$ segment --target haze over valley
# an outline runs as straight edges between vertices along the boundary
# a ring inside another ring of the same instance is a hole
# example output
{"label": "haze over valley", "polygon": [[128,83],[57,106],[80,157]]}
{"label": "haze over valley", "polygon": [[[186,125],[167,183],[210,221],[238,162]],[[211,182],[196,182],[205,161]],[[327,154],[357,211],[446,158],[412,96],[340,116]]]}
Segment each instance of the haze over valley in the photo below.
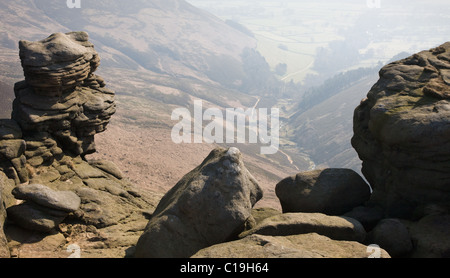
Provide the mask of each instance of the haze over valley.
{"label": "haze over valley", "polygon": [[170,134],[175,122],[171,120],[172,110],[181,107],[192,109],[194,100],[203,100],[205,108],[279,108],[281,113],[280,151],[273,155],[260,155],[260,144],[235,144],[243,152],[246,165],[265,190],[265,196],[260,205],[275,204],[274,186],[281,179],[305,170],[326,167],[350,168],[360,172],[360,161],[350,144],[354,110],[377,80],[379,69],[388,62],[406,57],[418,51],[435,47],[448,40],[450,32],[450,7],[446,1],[379,1],[380,5],[372,7],[364,0],[340,1],[284,1],[146,0],[121,1],[113,0],[82,1],[81,9],[69,9],[63,0],[34,1],[30,0],[9,1],[0,0],[0,113],[2,118],[9,118],[14,97],[13,84],[23,79],[17,43],[21,40],[40,40],[55,32],[86,31],[100,56],[102,64],[98,71],[110,88],[116,92],[117,112],[105,133],[97,135],[96,140],[98,153],[91,158],[107,158],[117,164],[131,180],[140,186],[164,192],[171,188],[181,177],[199,164],[214,147],[209,144],[176,144],[172,142]]}

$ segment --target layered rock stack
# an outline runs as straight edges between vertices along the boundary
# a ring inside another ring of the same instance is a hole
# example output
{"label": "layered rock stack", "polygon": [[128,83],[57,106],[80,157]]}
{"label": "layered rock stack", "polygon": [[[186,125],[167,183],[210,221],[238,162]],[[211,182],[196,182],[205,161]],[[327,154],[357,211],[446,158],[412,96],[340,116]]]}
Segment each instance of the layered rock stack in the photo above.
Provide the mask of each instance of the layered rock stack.
{"label": "layered rock stack", "polygon": [[374,190],[371,199],[371,204],[381,206],[386,217],[397,217],[409,219],[417,219],[424,215],[425,211],[437,206],[448,211],[450,205],[450,41],[438,47],[419,53],[405,59],[387,65],[380,72],[380,78],[356,110],[354,118],[354,135],[352,143],[363,162],[362,171]]}
{"label": "layered rock stack", "polygon": [[20,52],[26,80],[16,84],[13,119],[0,120],[0,257],[69,257],[67,251],[76,246],[81,257],[228,258],[292,258],[449,257],[450,197],[450,43],[391,64],[381,70],[380,79],[355,112],[355,133],[352,142],[363,161],[363,172],[373,189],[354,171],[346,169],[327,169],[298,173],[279,182],[275,187],[283,212],[266,208],[254,209],[255,204],[262,198],[263,193],[256,180],[245,167],[242,154],[235,148],[217,148],[196,168],[187,174],[164,196],[135,188],[110,161],[88,161],[86,155],[95,151],[94,134],[103,131],[115,110],[114,93],[107,89],[102,79],[93,74],[99,64],[99,58],[84,31],[65,34],[55,34],[40,42],[20,42]]}
{"label": "layered rock stack", "polygon": [[100,63],[99,57],[93,46],[88,40],[88,35],[84,32],[73,32],[68,34],[56,33],[41,41],[35,42],[21,41],[19,45],[22,64],[24,70],[25,80],[16,84],[14,89],[16,97],[13,106],[12,120],[7,120],[0,123],[2,131],[0,144],[1,154],[11,163],[10,167],[2,167],[8,171],[8,176],[22,182],[27,182],[27,171],[25,163],[35,168],[44,165],[50,165],[56,160],[60,160],[64,154],[75,156],[83,156],[95,152],[94,135],[104,131],[111,117],[115,112],[114,92],[106,88],[104,80],[94,74]]}
{"label": "layered rock stack", "polygon": [[69,214],[75,212],[80,208],[81,200],[78,195],[71,191],[55,191],[43,185],[37,184],[31,185],[24,185],[16,187],[12,192],[16,199],[26,201],[21,204],[8,208],[8,217],[13,221],[28,229],[43,232],[48,232],[58,227]]}
{"label": "layered rock stack", "polygon": [[[66,34],[56,33],[41,41],[35,42],[21,41],[19,45],[25,80],[16,84],[12,118],[0,120],[0,201],[0,257],[68,257],[67,249],[73,242],[82,249],[81,257],[125,257],[127,249],[134,246],[143,230],[148,216],[154,209],[161,196],[152,192],[142,192],[125,179],[121,171],[111,162],[103,160],[88,161],[86,155],[95,152],[94,134],[104,131],[116,109],[114,92],[106,88],[102,78],[94,74],[100,63],[99,57],[85,32],[72,32]],[[30,242],[41,245],[36,247],[36,254]],[[5,247],[5,238],[12,239]],[[35,238],[38,233],[41,237]]]}

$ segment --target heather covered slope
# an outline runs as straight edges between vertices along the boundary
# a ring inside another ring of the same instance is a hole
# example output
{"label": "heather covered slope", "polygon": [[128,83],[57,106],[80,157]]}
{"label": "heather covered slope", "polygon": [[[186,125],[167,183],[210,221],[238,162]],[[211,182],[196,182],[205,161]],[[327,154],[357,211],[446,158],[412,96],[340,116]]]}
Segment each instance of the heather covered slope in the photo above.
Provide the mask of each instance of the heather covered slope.
{"label": "heather covered slope", "polygon": [[[170,132],[176,122],[171,120],[171,112],[178,107],[191,107],[194,99],[203,99],[205,106],[222,108],[235,107],[253,107],[260,97],[248,94],[267,93],[258,87],[268,87],[264,82],[271,79],[259,75],[259,71],[251,72],[244,70],[263,62],[263,58],[253,51],[257,43],[253,37],[231,27],[218,18],[183,1],[127,1],[90,1],[83,4],[82,9],[68,9],[65,1],[0,1],[3,29],[0,55],[2,63],[0,80],[10,87],[2,93],[6,95],[4,117],[9,118],[12,106],[10,101],[14,98],[12,88],[14,83],[23,79],[18,50],[18,40],[39,40],[55,32],[86,31],[101,59],[101,66],[98,71],[110,88],[116,92],[117,114],[110,126],[111,131],[101,135],[97,142],[99,147],[103,146],[97,157],[111,156],[117,164],[123,164],[122,170],[130,172],[130,177],[137,180],[140,186],[160,188],[163,192],[172,186],[182,174],[190,170],[186,164],[194,166],[214,145],[197,146],[193,144],[176,145],[171,143]],[[296,170],[282,154],[274,157],[262,157],[252,152],[260,147],[246,145],[242,151],[252,157],[254,168],[260,172],[260,178],[267,189],[273,191],[273,184],[286,173]],[[139,133],[144,139],[140,145],[144,151],[132,154],[137,150],[129,148],[129,140],[116,140],[130,135],[135,138]],[[175,158],[161,167],[162,158],[174,148],[187,155],[184,161]],[[151,147],[158,150],[150,159],[147,155]],[[143,168],[149,169],[143,173]]]}

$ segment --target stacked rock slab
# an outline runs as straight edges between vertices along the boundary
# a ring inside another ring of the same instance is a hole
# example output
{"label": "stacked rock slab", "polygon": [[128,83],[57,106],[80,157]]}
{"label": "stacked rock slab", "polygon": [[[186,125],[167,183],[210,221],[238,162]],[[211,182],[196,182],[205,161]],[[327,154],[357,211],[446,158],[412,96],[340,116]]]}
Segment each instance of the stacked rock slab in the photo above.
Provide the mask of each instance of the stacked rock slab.
{"label": "stacked rock slab", "polygon": [[[20,42],[20,56],[24,70],[25,80],[16,84],[15,89],[16,98],[13,105],[12,119],[0,120],[0,196],[3,200],[5,210],[0,210],[0,226],[5,223],[5,237],[0,236],[0,250],[12,250],[10,256],[22,258],[45,256],[67,258],[70,254],[66,252],[73,242],[82,249],[81,257],[123,257],[129,255],[136,243],[161,196],[150,191],[142,192],[126,179],[118,167],[111,162],[103,160],[89,161],[87,155],[95,151],[94,135],[105,130],[110,118],[115,113],[114,93],[106,88],[103,79],[93,74],[101,62],[86,32],[73,32],[68,34],[56,33],[39,42]],[[56,245],[46,244],[48,238],[58,238]],[[4,238],[8,238],[8,246],[4,247]],[[42,253],[44,247],[49,249]]]}
{"label": "stacked rock slab", "polygon": [[100,63],[99,57],[93,46],[88,40],[88,34],[84,32],[72,32],[67,34],[56,33],[41,41],[35,42],[21,41],[19,44],[21,61],[26,81],[16,83],[12,117],[20,127],[27,144],[25,155],[30,164],[34,167],[44,164],[51,164],[54,159],[60,157],[63,153],[70,153],[75,156],[79,155],[83,156],[95,152],[94,135],[104,131],[111,117],[115,112],[114,92],[106,88],[103,79],[94,74]]}
{"label": "stacked rock slab", "polygon": [[81,200],[78,195],[71,191],[55,191],[43,185],[37,184],[32,185],[25,185],[16,187],[13,191],[15,198],[19,200],[25,200],[25,203],[8,208],[8,216],[11,220],[25,228],[28,229],[44,232],[48,232],[55,228],[70,214],[78,210],[81,204]]}
{"label": "stacked rock slab", "polygon": [[363,163],[362,171],[373,188],[370,204],[381,206],[386,217],[407,218],[413,219],[421,217],[428,206],[450,207],[450,41],[438,47],[419,53],[405,59],[392,63],[382,68],[379,81],[373,86],[367,96],[355,110],[354,119],[354,133],[352,143]]}

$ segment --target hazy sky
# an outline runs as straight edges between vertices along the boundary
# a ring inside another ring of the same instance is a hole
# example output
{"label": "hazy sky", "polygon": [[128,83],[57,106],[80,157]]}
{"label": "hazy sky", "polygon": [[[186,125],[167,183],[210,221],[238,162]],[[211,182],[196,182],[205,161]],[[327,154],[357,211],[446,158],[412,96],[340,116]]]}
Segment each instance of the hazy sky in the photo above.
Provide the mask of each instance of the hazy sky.
{"label": "hazy sky", "polygon": [[193,5],[204,9],[225,20],[232,20],[240,23],[252,31],[258,40],[258,49],[273,66],[279,63],[287,63],[289,67],[288,72],[295,73],[301,72],[297,77],[302,78],[307,74],[320,48],[335,47],[334,51],[352,58],[353,52],[358,51],[361,55],[354,66],[372,66],[380,62],[385,63],[400,52],[413,53],[431,48],[450,40],[450,6],[448,0],[435,0],[431,1],[419,0],[351,0],[339,1],[323,0],[315,1],[293,0],[230,0],[226,1],[212,0],[187,0]]}

